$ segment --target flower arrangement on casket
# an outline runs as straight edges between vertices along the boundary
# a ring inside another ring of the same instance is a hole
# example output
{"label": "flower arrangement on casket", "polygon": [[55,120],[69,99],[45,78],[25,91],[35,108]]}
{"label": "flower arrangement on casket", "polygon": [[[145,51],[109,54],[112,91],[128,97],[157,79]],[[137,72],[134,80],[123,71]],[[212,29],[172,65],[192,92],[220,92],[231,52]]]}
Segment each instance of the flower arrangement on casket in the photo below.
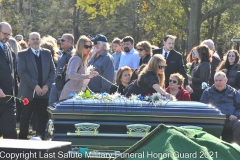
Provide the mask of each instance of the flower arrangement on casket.
{"label": "flower arrangement on casket", "polygon": [[[103,93],[95,93],[93,92],[87,87],[89,90],[84,91],[86,92],[81,92],[77,94],[75,93],[70,93],[68,97],[73,99],[73,101],[78,100],[84,101],[85,99],[85,102],[90,100],[90,102],[97,103],[119,104],[124,103],[124,105],[139,106],[140,103],[141,107],[143,103],[148,104],[149,102],[154,104],[155,107],[159,102],[160,104],[164,101],[176,101],[175,95],[174,97],[172,94],[170,99],[166,98],[168,97],[163,96],[160,94],[159,93],[149,94],[146,96],[139,95],[135,95],[133,94],[129,97],[128,98],[118,93],[117,92],[113,94]],[[90,73],[95,70],[95,67],[91,65],[87,67],[87,73]],[[109,83],[116,86],[116,84],[114,84],[105,78],[103,76],[99,75],[100,77]]]}
{"label": "flower arrangement on casket", "polygon": [[171,99],[169,99],[162,95],[158,93],[148,94],[147,96],[135,95],[133,94],[129,97],[128,98],[118,93],[117,92],[113,94],[103,93],[95,93],[91,92],[88,90],[84,91],[86,92],[81,92],[77,94],[75,93],[71,93],[68,98],[72,98],[75,102],[75,100],[88,101],[90,100],[91,101],[94,103],[102,103],[115,104],[115,103],[119,104],[123,103],[124,105],[139,106],[139,105],[153,103],[154,106],[156,106],[164,101],[176,101],[176,100],[175,96],[171,95]]}

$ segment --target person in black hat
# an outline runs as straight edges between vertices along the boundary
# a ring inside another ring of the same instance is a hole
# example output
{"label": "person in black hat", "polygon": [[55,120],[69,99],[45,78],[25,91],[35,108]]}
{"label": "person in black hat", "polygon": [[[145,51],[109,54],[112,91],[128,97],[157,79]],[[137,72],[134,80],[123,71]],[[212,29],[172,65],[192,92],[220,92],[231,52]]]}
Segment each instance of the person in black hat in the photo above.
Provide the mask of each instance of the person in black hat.
{"label": "person in black hat", "polygon": [[97,76],[91,79],[88,85],[89,89],[95,93],[104,93],[104,92],[108,93],[110,89],[111,85],[112,84],[108,82],[101,77],[103,77],[107,79],[108,81],[113,82],[114,76],[114,61],[112,55],[108,52],[110,48],[107,38],[103,35],[102,34],[98,34],[95,38],[91,39],[94,44],[93,50],[94,54],[88,63],[88,66],[92,65],[95,69],[101,76]]}

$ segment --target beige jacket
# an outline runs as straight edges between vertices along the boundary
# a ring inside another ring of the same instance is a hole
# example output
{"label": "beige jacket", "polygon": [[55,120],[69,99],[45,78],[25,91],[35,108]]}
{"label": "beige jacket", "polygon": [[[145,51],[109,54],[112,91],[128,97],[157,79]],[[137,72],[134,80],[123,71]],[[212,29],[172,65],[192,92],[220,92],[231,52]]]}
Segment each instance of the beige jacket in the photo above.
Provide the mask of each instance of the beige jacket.
{"label": "beige jacket", "polygon": [[68,99],[70,93],[74,92],[75,93],[79,93],[80,91],[84,91],[86,88],[86,86],[90,79],[88,79],[89,75],[87,72],[87,68],[83,65],[82,59],[78,56],[75,56],[71,57],[68,63],[68,65],[66,73],[66,80],[69,79],[71,79],[65,84],[60,96],[59,100],[66,99]]}

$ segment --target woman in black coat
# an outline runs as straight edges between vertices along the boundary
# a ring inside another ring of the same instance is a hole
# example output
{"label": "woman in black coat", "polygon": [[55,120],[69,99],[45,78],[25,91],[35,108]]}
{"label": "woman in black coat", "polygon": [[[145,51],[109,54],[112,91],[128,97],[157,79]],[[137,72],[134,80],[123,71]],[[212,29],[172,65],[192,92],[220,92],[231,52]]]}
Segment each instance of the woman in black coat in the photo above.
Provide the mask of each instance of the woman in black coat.
{"label": "woman in black coat", "polygon": [[110,89],[109,94],[113,94],[113,93],[117,92],[123,95],[125,87],[129,85],[131,80],[132,72],[131,68],[126,66],[124,67],[119,68],[116,74],[115,83],[115,85],[112,85]]}
{"label": "woman in black coat", "polygon": [[189,76],[189,81],[193,82],[192,83],[191,86],[193,90],[193,92],[191,95],[191,100],[194,101],[199,101],[203,92],[205,88],[202,87],[204,83],[209,84],[209,80],[211,71],[210,72],[211,66],[210,68],[210,63],[212,60],[210,50],[207,45],[203,45],[205,44],[197,46],[196,51],[197,52],[196,55],[199,61],[199,63],[193,68],[191,72],[191,76]]}
{"label": "woman in black coat", "polygon": [[165,78],[164,71],[166,67],[166,61],[162,55],[158,54],[157,54],[153,56],[148,63],[141,72],[137,80],[134,81],[131,86],[129,86],[126,92],[125,92],[128,97],[132,94],[138,95],[141,94],[142,96],[146,96],[148,94],[159,93],[166,96],[168,98],[170,98],[170,95],[163,89],[164,85]]}
{"label": "woman in black coat", "polygon": [[228,84],[233,87],[237,89],[238,90],[240,89],[238,85],[235,83],[236,81],[237,74],[240,69],[239,54],[237,50],[229,50],[226,55],[226,59],[221,62],[217,68],[216,71],[221,71],[225,72],[228,79],[227,85]]}

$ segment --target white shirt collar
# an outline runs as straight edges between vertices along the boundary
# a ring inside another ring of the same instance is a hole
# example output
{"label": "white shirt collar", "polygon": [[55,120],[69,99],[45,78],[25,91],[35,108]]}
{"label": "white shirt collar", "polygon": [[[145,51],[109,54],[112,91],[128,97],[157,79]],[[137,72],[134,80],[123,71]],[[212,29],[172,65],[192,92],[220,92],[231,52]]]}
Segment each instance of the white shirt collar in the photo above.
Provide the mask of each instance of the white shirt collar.
{"label": "white shirt collar", "polygon": [[31,47],[30,47],[33,53],[36,55],[36,51],[38,52],[38,55],[37,56],[41,55],[40,54],[40,49],[36,50],[34,49]]}

